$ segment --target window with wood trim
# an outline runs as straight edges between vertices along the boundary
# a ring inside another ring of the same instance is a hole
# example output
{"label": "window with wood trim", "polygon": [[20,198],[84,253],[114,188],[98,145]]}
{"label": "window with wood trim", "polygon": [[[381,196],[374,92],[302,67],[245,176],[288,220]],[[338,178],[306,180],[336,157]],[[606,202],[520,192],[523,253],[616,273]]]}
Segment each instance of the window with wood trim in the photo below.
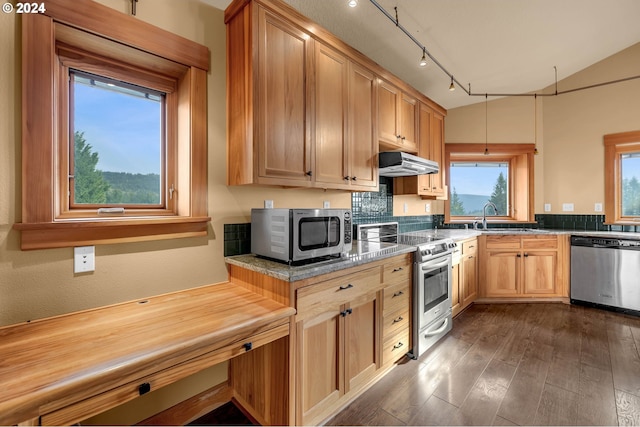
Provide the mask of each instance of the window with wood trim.
{"label": "window with wood trim", "polygon": [[482,218],[485,204],[492,201],[498,209],[496,213],[492,207],[487,207],[487,221],[501,223],[534,221],[533,198],[533,157],[535,148],[533,144],[488,144],[488,154],[486,154],[484,144],[445,144],[445,166],[448,170],[447,177],[449,193],[448,201],[445,205],[445,223],[469,223]]}
{"label": "window with wood trim", "polygon": [[45,14],[24,15],[22,20],[23,86],[23,165],[22,222],[13,226],[21,231],[22,249],[32,249],[198,236],[207,235],[207,194],[206,83],[209,55],[208,48],[91,1],[79,3],[72,0],[50,0]]}
{"label": "window with wood trim", "polygon": [[605,155],[605,224],[628,224],[637,225],[640,221],[640,131],[628,132],[608,135],[604,135]]}

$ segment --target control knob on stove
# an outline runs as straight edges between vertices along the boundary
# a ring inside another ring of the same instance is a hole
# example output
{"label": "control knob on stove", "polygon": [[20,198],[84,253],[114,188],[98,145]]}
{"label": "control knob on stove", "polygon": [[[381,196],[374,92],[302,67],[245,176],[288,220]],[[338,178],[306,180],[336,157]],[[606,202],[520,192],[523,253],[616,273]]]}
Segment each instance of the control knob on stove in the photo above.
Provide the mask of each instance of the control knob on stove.
{"label": "control knob on stove", "polygon": [[453,243],[449,243],[448,246],[449,248],[453,248],[457,247],[457,243],[455,242],[451,242]]}
{"label": "control knob on stove", "polygon": [[432,253],[432,249],[424,249],[423,251],[422,249],[422,254],[425,255],[431,255]]}

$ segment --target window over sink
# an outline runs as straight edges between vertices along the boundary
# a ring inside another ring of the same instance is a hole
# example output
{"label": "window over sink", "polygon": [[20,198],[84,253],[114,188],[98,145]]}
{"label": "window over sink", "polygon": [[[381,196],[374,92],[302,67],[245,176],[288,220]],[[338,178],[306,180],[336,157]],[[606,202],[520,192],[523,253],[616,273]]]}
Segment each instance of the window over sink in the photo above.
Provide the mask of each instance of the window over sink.
{"label": "window over sink", "polygon": [[608,135],[604,135],[605,155],[605,224],[628,224],[637,225],[640,221],[640,131],[628,132]]}

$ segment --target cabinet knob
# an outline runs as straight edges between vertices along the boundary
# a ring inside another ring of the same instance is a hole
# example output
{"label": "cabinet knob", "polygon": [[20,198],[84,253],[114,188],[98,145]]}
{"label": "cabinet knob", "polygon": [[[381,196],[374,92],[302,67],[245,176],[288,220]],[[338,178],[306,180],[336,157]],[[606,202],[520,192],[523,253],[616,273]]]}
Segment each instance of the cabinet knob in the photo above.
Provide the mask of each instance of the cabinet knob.
{"label": "cabinet knob", "polygon": [[395,136],[399,139],[403,138],[402,137],[402,136],[398,134],[398,135]]}
{"label": "cabinet knob", "polygon": [[352,176],[351,179],[352,181],[356,181],[357,179],[357,177],[356,176]]}
{"label": "cabinet knob", "polygon": [[346,317],[347,315],[352,313],[353,310],[350,308],[340,312],[340,314],[342,317]]}
{"label": "cabinet knob", "polygon": [[343,179],[348,181],[349,180],[352,178],[349,176],[345,176]]}
{"label": "cabinet knob", "polygon": [[516,256],[519,258],[521,257],[521,254],[518,253]]}
{"label": "cabinet knob", "polygon": [[246,342],[248,343],[244,343],[243,346],[245,350],[246,351],[250,351],[252,348],[252,342]]}
{"label": "cabinet knob", "polygon": [[310,170],[305,173],[306,175],[311,177],[312,175],[312,171]]}
{"label": "cabinet knob", "polygon": [[394,272],[398,272],[403,270],[403,267],[397,267],[399,268],[395,268],[391,271]]}
{"label": "cabinet knob", "polygon": [[138,386],[139,395],[143,395],[151,391],[151,387],[150,383],[146,382]]}
{"label": "cabinet knob", "polygon": [[404,317],[400,316],[399,317],[393,320],[393,322],[394,324],[402,321],[404,319],[402,318]]}
{"label": "cabinet knob", "polygon": [[403,136],[401,138],[403,141],[407,139],[405,138],[407,137]]}
{"label": "cabinet knob", "polygon": [[404,344],[401,342],[399,342],[399,343],[393,346],[393,350],[401,348]]}
{"label": "cabinet knob", "polygon": [[404,292],[403,291],[399,291],[395,293],[392,296],[392,298],[400,296],[404,294]]}
{"label": "cabinet knob", "polygon": [[524,257],[528,257],[530,255],[528,253],[524,253]]}
{"label": "cabinet knob", "polygon": [[342,290],[344,290],[348,289],[353,288],[353,285],[351,284],[346,284],[348,285],[343,285],[339,287],[339,291]]}

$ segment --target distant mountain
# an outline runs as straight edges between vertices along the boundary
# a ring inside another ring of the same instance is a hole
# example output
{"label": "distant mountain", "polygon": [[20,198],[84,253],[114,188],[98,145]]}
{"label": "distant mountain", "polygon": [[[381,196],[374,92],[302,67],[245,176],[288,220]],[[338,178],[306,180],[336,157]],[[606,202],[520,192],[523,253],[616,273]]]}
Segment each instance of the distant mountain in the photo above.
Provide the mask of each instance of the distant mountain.
{"label": "distant mountain", "polygon": [[105,181],[109,184],[109,188],[107,192],[107,203],[120,204],[156,204],[160,203],[160,176],[157,174],[136,174],[121,172],[113,172],[103,171],[102,174]]}
{"label": "distant mountain", "polygon": [[[484,206],[491,196],[488,195],[457,194],[464,207],[466,212],[470,215],[482,215],[482,210]],[[489,210],[492,215],[493,211]]]}

